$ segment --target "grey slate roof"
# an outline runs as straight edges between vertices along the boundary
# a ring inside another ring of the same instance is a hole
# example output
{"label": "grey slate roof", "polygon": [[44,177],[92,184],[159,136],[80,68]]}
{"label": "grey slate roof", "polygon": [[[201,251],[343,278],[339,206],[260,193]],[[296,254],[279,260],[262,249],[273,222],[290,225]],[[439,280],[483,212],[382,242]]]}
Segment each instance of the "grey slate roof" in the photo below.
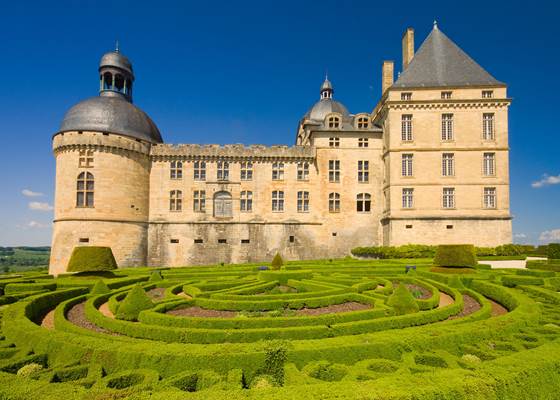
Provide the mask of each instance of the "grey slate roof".
{"label": "grey slate roof", "polygon": [[493,77],[479,65],[435,26],[414,56],[411,62],[392,87],[397,88],[446,87],[483,86],[505,85]]}

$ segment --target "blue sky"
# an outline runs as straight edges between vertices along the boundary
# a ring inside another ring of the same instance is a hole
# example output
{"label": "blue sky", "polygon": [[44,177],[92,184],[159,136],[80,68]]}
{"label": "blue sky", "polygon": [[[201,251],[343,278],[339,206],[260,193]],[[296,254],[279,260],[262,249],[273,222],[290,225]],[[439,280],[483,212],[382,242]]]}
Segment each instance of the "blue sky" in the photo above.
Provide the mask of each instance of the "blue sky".
{"label": "blue sky", "polygon": [[66,110],[80,100],[98,94],[97,64],[102,53],[113,49],[118,38],[122,52],[132,59],[136,76],[134,102],[148,113],[158,125],[167,143],[232,143],[293,144],[298,120],[318,98],[318,90],[327,69],[335,88],[335,96],[353,112],[371,111],[380,96],[381,61],[392,58],[400,66],[400,37],[407,26],[415,27],[417,49],[437,18],[440,29],[499,80],[507,82],[513,102],[510,111],[510,142],[511,204],[516,242],[541,243],[560,239],[560,135],[557,120],[560,83],[556,71],[560,63],[558,18],[559,10],[552,2],[521,2],[477,1],[463,2],[285,1],[279,2],[157,1],[94,2],[90,1],[12,2],[2,0],[0,18],[0,76],[3,84],[0,99],[1,140],[0,245],[44,245],[50,243],[55,164],[49,145]]}

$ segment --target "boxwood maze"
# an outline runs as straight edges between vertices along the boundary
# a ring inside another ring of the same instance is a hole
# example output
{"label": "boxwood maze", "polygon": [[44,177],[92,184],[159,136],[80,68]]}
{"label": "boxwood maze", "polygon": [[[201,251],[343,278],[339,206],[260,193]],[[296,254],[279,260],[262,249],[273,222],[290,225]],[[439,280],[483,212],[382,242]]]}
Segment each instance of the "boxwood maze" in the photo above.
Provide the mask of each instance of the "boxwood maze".
{"label": "boxwood maze", "polygon": [[[479,269],[468,275],[430,272],[428,263],[405,275],[406,261],[340,261],[293,263],[280,270],[264,270],[254,265],[163,269],[156,273],[149,269],[117,270],[114,276],[67,275],[54,278],[38,273],[0,276],[0,397],[8,399],[44,398],[103,399],[119,398],[148,399],[359,398],[366,399],[501,399],[554,398],[559,389],[560,353],[560,278],[555,271],[534,269],[517,271]],[[119,319],[119,309],[126,302],[126,319]],[[396,313],[398,302],[408,302],[402,310]]]}

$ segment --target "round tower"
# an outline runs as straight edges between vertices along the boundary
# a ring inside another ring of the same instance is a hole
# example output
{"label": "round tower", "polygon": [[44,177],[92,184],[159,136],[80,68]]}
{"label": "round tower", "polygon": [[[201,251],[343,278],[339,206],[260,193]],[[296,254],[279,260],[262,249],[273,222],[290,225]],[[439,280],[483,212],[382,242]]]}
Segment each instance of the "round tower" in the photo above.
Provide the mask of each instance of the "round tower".
{"label": "round tower", "polygon": [[54,274],[65,272],[73,248],[77,246],[110,246],[120,267],[146,265],[149,204],[150,149],[152,145],[163,142],[159,130],[150,118],[132,102],[134,76],[131,61],[117,50],[103,54],[99,65],[100,95],[79,102],[66,113],[58,131],[53,137],[53,150],[56,161],[56,177],[53,236],[49,273]]}

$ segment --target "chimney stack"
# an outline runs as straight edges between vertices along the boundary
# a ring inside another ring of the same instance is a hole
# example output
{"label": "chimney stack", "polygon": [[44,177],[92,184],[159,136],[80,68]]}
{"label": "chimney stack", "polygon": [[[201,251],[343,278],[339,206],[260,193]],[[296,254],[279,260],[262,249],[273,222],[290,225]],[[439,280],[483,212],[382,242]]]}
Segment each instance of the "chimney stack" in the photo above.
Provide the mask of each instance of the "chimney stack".
{"label": "chimney stack", "polygon": [[382,96],[386,92],[388,88],[392,86],[394,79],[394,65],[393,61],[383,61],[382,72]]}
{"label": "chimney stack", "polygon": [[402,41],[402,70],[404,71],[410,63],[414,56],[414,28],[407,28],[403,36]]}

